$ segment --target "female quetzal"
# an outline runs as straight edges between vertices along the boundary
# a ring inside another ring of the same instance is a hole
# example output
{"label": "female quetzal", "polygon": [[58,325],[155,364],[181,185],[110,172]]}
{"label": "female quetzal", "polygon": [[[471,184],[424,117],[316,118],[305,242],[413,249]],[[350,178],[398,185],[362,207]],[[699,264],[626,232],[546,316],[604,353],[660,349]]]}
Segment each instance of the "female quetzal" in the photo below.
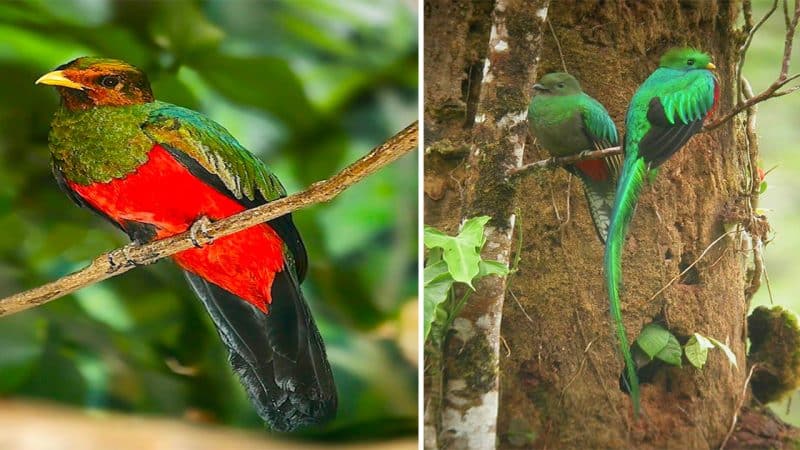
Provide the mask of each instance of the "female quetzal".
{"label": "female quetzal", "polygon": [[[574,155],[585,151],[618,146],[618,136],[616,126],[605,108],[596,100],[583,92],[579,83],[574,77],[566,73],[557,72],[544,75],[533,87],[536,93],[528,107],[528,120],[531,131],[543,148],[553,156],[563,156]],[[599,238],[605,243],[616,190],[616,182],[622,160],[620,154],[600,160],[586,160],[565,166],[566,170],[575,175],[582,181],[591,216]]]}
{"label": "female quetzal", "polygon": [[701,129],[705,118],[713,111],[719,96],[718,85],[712,72],[715,68],[707,54],[691,48],[676,48],[668,51],[661,57],[659,68],[650,75],[634,94],[626,115],[626,134],[624,142],[624,162],[617,189],[606,246],[604,263],[612,316],[626,368],[626,377],[636,415],[639,411],[639,389],[637,376],[622,318],[619,291],[622,276],[621,257],[626,232],[644,182],[663,163],[683,146],[690,138]]}
{"label": "female quetzal", "polygon": [[[154,100],[146,74],[123,61],[85,57],[76,59],[41,77],[37,83],[56,86],[63,102],[51,125],[50,144],[53,172],[61,188],[79,205],[92,209],[127,233],[133,240],[142,243],[186,232],[198,218],[220,219],[285,196],[285,189],[267,167],[239,144],[223,127],[194,111]],[[172,258],[184,270],[189,283],[207,309],[229,353],[229,360],[261,417],[277,430],[286,431],[326,421],[334,417],[338,398],[321,337],[299,287],[307,268],[306,250],[289,214],[257,226],[216,240],[213,244],[180,252]]]}

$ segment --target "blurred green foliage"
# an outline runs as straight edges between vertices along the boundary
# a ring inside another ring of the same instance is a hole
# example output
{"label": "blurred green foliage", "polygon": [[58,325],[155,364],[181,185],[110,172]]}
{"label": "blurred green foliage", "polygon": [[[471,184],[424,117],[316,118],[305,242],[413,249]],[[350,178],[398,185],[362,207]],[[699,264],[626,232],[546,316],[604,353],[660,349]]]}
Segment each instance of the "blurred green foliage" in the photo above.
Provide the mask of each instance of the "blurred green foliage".
{"label": "blurred green foliage", "polygon": [[[800,246],[800,186],[800,130],[797,123],[800,116],[800,91],[790,95],[767,101],[758,105],[757,128],[761,158],[761,166],[765,171],[774,168],[767,176],[768,187],[761,197],[759,207],[765,209],[774,237],[765,249],[765,260],[769,286],[763,285],[754,298],[751,308],[772,303],[785,306],[796,313],[800,312],[800,284],[797,277],[797,250]],[[780,3],[776,12],[755,35],[746,60],[745,74],[756,93],[764,89],[776,79],[780,71],[785,35],[783,16]],[[800,396],[795,394],[794,408],[787,408],[787,404],[773,405],[776,412],[791,423],[800,427]],[[772,0],[754,0],[753,5],[754,19],[758,20],[766,13],[772,4]],[[800,72],[800,51],[796,35],[792,56],[792,73]]]}
{"label": "blurred green foliage", "polygon": [[[221,0],[189,1],[34,0],[0,2],[0,296],[42,284],[78,268],[97,255],[124,244],[125,237],[88,211],[77,208],[59,191],[50,174],[47,136],[50,119],[59,102],[54,90],[32,84],[38,76],[78,56],[91,55],[123,59],[147,71],[158,99],[199,110],[225,126],[242,144],[267,162],[291,193],[327,177],[407,125],[417,117],[417,23],[414,2],[395,0]],[[230,370],[215,329],[174,265],[166,260],[107,281],[50,304],[0,320],[0,394],[43,398],[87,407],[176,416],[194,416],[236,426],[263,427]],[[417,162],[410,155],[349,190],[331,203],[295,213],[312,261],[304,288],[328,347],[340,395],[339,417],[328,427],[308,433],[316,437],[346,439],[417,433],[417,357],[402,353],[397,336],[416,332],[416,324],[400,320],[402,308],[415,308],[417,287]]]}

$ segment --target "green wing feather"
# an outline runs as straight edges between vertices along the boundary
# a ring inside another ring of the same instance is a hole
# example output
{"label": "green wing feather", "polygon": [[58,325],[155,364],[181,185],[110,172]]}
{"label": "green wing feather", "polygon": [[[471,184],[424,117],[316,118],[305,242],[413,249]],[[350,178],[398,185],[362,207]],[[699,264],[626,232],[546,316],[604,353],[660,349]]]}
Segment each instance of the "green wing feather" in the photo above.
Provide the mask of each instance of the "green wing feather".
{"label": "green wing feather", "polygon": [[589,135],[596,144],[605,148],[618,145],[618,136],[616,126],[605,108],[596,100],[588,95],[584,94],[584,100],[581,106],[581,110],[584,126]]}
{"label": "green wing feather", "polygon": [[218,177],[226,187],[237,199],[255,201],[260,195],[267,202],[287,195],[285,190],[277,178],[269,171],[264,163],[256,158],[236,141],[227,130],[215,122],[196,112],[185,108],[167,104],[152,111],[147,120],[141,127],[145,134],[157,143],[179,150],[194,160],[210,173]]}
{"label": "green wing feather", "polygon": [[714,78],[707,72],[703,71],[677,78],[661,86],[661,92],[658,96],[663,107],[664,114],[669,124],[687,124],[694,121],[704,119],[713,106],[714,102]]}
{"label": "green wing feather", "polygon": [[[613,147],[619,145],[619,139],[616,126],[612,119],[603,105],[593,98],[584,94],[585,99],[582,103],[581,111],[585,130],[599,149]],[[623,155],[613,155],[603,159],[613,179],[617,180],[622,166]]]}

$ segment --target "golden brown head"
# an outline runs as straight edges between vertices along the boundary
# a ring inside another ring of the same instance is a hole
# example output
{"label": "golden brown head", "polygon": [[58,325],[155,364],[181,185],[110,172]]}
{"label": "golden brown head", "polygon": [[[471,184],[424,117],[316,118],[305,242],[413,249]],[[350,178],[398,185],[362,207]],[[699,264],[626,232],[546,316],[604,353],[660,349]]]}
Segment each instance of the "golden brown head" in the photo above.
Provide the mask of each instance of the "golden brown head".
{"label": "golden brown head", "polygon": [[98,106],[123,106],[153,102],[153,96],[147,76],[139,69],[129,64],[119,60],[89,57],[81,57],[63,65],[39,78],[36,83],[56,86],[65,106],[71,110],[82,110]]}

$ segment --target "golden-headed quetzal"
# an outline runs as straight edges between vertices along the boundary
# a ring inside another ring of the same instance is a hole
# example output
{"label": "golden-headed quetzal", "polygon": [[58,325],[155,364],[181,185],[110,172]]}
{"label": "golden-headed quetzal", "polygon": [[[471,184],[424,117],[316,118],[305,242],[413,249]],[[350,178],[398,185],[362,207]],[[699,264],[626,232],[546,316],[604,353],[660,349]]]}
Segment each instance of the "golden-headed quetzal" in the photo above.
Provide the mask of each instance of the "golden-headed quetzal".
{"label": "golden-headed quetzal", "polygon": [[[119,60],[84,57],[74,60],[41,77],[36,83],[56,86],[63,103],[53,119],[49,138],[53,172],[60,186],[78,205],[90,208],[126,232],[134,242],[143,243],[185,232],[201,217],[218,220],[287,195],[279,181],[263,163],[241,146],[223,127],[195,111],[155,100],[145,73]],[[229,358],[259,415],[276,430],[286,431],[327,421],[335,415],[337,403],[336,390],[322,340],[299,287],[307,271],[307,252],[289,214],[271,221],[219,239],[208,246],[181,251],[172,258],[184,271],[191,287],[204,304],[229,352]]]}

